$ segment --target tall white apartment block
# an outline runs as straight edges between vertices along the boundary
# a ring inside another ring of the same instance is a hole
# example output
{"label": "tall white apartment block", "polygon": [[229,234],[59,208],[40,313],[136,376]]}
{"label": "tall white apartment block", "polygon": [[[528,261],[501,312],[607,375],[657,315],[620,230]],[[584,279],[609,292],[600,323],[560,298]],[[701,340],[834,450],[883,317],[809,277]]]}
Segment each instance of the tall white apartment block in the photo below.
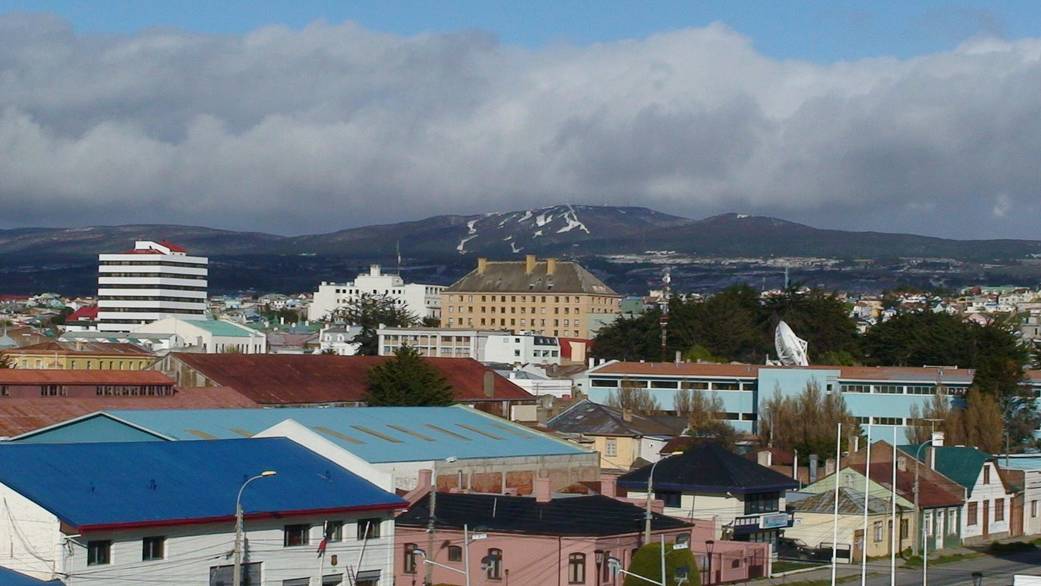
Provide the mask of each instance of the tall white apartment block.
{"label": "tall white apartment block", "polygon": [[98,301],[98,330],[104,331],[127,332],[138,326],[169,317],[185,319],[206,319],[207,306],[208,258],[198,256],[189,256],[184,248],[165,241],[136,241],[134,249],[121,253],[99,255]]}
{"label": "tall white apartment block", "polygon": [[420,284],[406,284],[399,275],[387,274],[382,273],[380,265],[370,265],[369,273],[360,273],[353,282],[341,283],[322,282],[308,310],[308,320],[313,321],[327,320],[334,311],[350,304],[365,295],[386,297],[394,300],[397,305],[419,318],[431,317],[440,318],[441,301],[440,296],[444,286]]}

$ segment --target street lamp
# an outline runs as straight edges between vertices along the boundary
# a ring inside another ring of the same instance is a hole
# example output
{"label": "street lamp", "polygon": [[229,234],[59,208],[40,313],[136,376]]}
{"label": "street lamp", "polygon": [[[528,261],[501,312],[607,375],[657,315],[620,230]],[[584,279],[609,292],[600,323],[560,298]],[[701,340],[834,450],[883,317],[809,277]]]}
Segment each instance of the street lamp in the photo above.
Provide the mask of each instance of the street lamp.
{"label": "street lamp", "polygon": [[647,486],[646,505],[645,518],[644,539],[644,543],[647,544],[651,542],[652,512],[653,486],[653,477],[656,465],[661,461],[660,459],[652,464],[649,474]]}
{"label": "street lamp", "polygon": [[707,559],[707,565],[708,575],[707,584],[711,584],[713,580],[712,567],[712,556],[714,548],[715,540],[705,540],[706,550],[708,554]]}
{"label": "street lamp", "polygon": [[266,470],[255,476],[249,478],[240,486],[236,499],[235,525],[236,531],[234,549],[233,576],[233,586],[240,586],[241,582],[242,535],[243,533],[243,510],[241,504],[241,499],[244,489],[252,482],[259,479],[276,476],[277,472],[273,470]]}

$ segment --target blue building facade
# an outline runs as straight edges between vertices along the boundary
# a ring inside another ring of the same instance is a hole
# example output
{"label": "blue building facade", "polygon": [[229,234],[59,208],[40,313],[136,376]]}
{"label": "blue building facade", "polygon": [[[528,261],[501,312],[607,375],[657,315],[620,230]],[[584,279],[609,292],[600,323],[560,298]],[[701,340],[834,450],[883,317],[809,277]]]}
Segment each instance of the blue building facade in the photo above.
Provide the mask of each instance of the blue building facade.
{"label": "blue building facade", "polygon": [[[974,371],[949,367],[860,367],[826,366],[794,367],[738,364],[651,363],[639,362],[608,362],[588,370],[576,383],[593,402],[606,403],[610,395],[622,387],[647,389],[666,412],[674,409],[676,394],[682,391],[710,393],[722,399],[728,422],[739,431],[753,433],[757,430],[758,417],[765,403],[775,396],[792,397],[800,395],[808,386],[815,385],[823,393],[840,392],[849,410],[859,423],[895,428],[899,437],[904,437],[913,425],[912,412],[915,405],[920,411],[931,403],[935,394],[940,393],[953,402],[960,401],[971,384]],[[1037,393],[1041,388],[1041,379],[1031,375],[1027,380]],[[892,429],[879,429],[887,438]]]}

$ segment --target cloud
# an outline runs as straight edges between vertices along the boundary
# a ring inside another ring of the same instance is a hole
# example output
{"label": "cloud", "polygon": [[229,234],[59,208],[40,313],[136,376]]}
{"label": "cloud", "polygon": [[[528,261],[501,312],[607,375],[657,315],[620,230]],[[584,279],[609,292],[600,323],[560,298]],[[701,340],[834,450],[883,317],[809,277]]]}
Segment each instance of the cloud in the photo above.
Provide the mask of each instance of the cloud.
{"label": "cloud", "polygon": [[534,50],[506,46],[479,32],[402,37],[370,31],[352,23],[315,23],[299,31],[270,26],[241,36],[211,36],[159,29],[129,36],[78,35],[61,19],[36,15],[0,16],[0,210],[0,226],[175,222],[298,233],[439,214],[507,210],[569,201],[598,204],[636,204],[696,217],[733,210],[772,214],[822,225],[965,236],[1037,236],[1035,217],[1039,207],[1041,134],[1041,40],[976,39],[951,51],[904,60],[884,58],[824,65],[774,60],[757,52],[750,40],[720,24],[586,47],[555,46]]}

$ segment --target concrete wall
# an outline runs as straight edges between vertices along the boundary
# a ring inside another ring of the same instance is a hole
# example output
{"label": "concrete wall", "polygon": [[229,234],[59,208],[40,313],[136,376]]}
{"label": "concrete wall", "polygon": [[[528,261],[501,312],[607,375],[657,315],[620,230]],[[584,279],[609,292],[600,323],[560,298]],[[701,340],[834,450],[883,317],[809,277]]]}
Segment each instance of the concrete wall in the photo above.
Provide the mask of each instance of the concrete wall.
{"label": "concrete wall", "polygon": [[[551,479],[551,490],[558,490],[580,481],[594,481],[599,479],[599,456],[595,453],[584,454],[498,458],[464,459],[451,463],[437,462],[438,486],[442,491],[460,487],[460,472],[463,487],[478,492],[500,492],[504,489],[516,489],[518,495],[531,494],[533,478],[544,475]],[[376,468],[392,475],[396,489],[410,490],[416,487],[419,471],[433,468],[434,462],[427,460],[423,461],[388,463],[373,463]]]}
{"label": "concrete wall", "polygon": [[54,577],[55,573],[63,570],[63,560],[61,554],[60,523],[57,517],[3,484],[0,484],[0,566],[15,570],[37,578],[48,580]]}
{"label": "concrete wall", "polygon": [[[233,523],[226,524],[154,529],[84,535],[71,539],[67,554],[68,586],[76,586],[103,583],[107,586],[137,586],[148,581],[175,584],[208,584],[211,567],[229,565],[234,561],[225,554],[232,550],[234,541]],[[279,520],[247,521],[248,562],[261,562],[262,584],[281,584],[283,580],[310,577],[312,584],[321,584],[321,575],[344,574],[348,566],[355,570],[381,570],[381,583],[387,583],[393,571],[394,526],[391,516],[384,512],[359,515],[330,517],[335,520],[344,520],[343,541],[330,543],[323,558],[319,558],[316,553],[325,517],[288,518]],[[112,539],[111,564],[103,566],[88,566],[86,544],[93,539]],[[283,547],[284,524],[311,523],[309,544],[303,546]],[[142,561],[142,537],[166,536],[166,559],[154,561]],[[382,517],[380,539],[357,540],[357,518]],[[337,566],[332,566],[332,556],[337,557]]]}

